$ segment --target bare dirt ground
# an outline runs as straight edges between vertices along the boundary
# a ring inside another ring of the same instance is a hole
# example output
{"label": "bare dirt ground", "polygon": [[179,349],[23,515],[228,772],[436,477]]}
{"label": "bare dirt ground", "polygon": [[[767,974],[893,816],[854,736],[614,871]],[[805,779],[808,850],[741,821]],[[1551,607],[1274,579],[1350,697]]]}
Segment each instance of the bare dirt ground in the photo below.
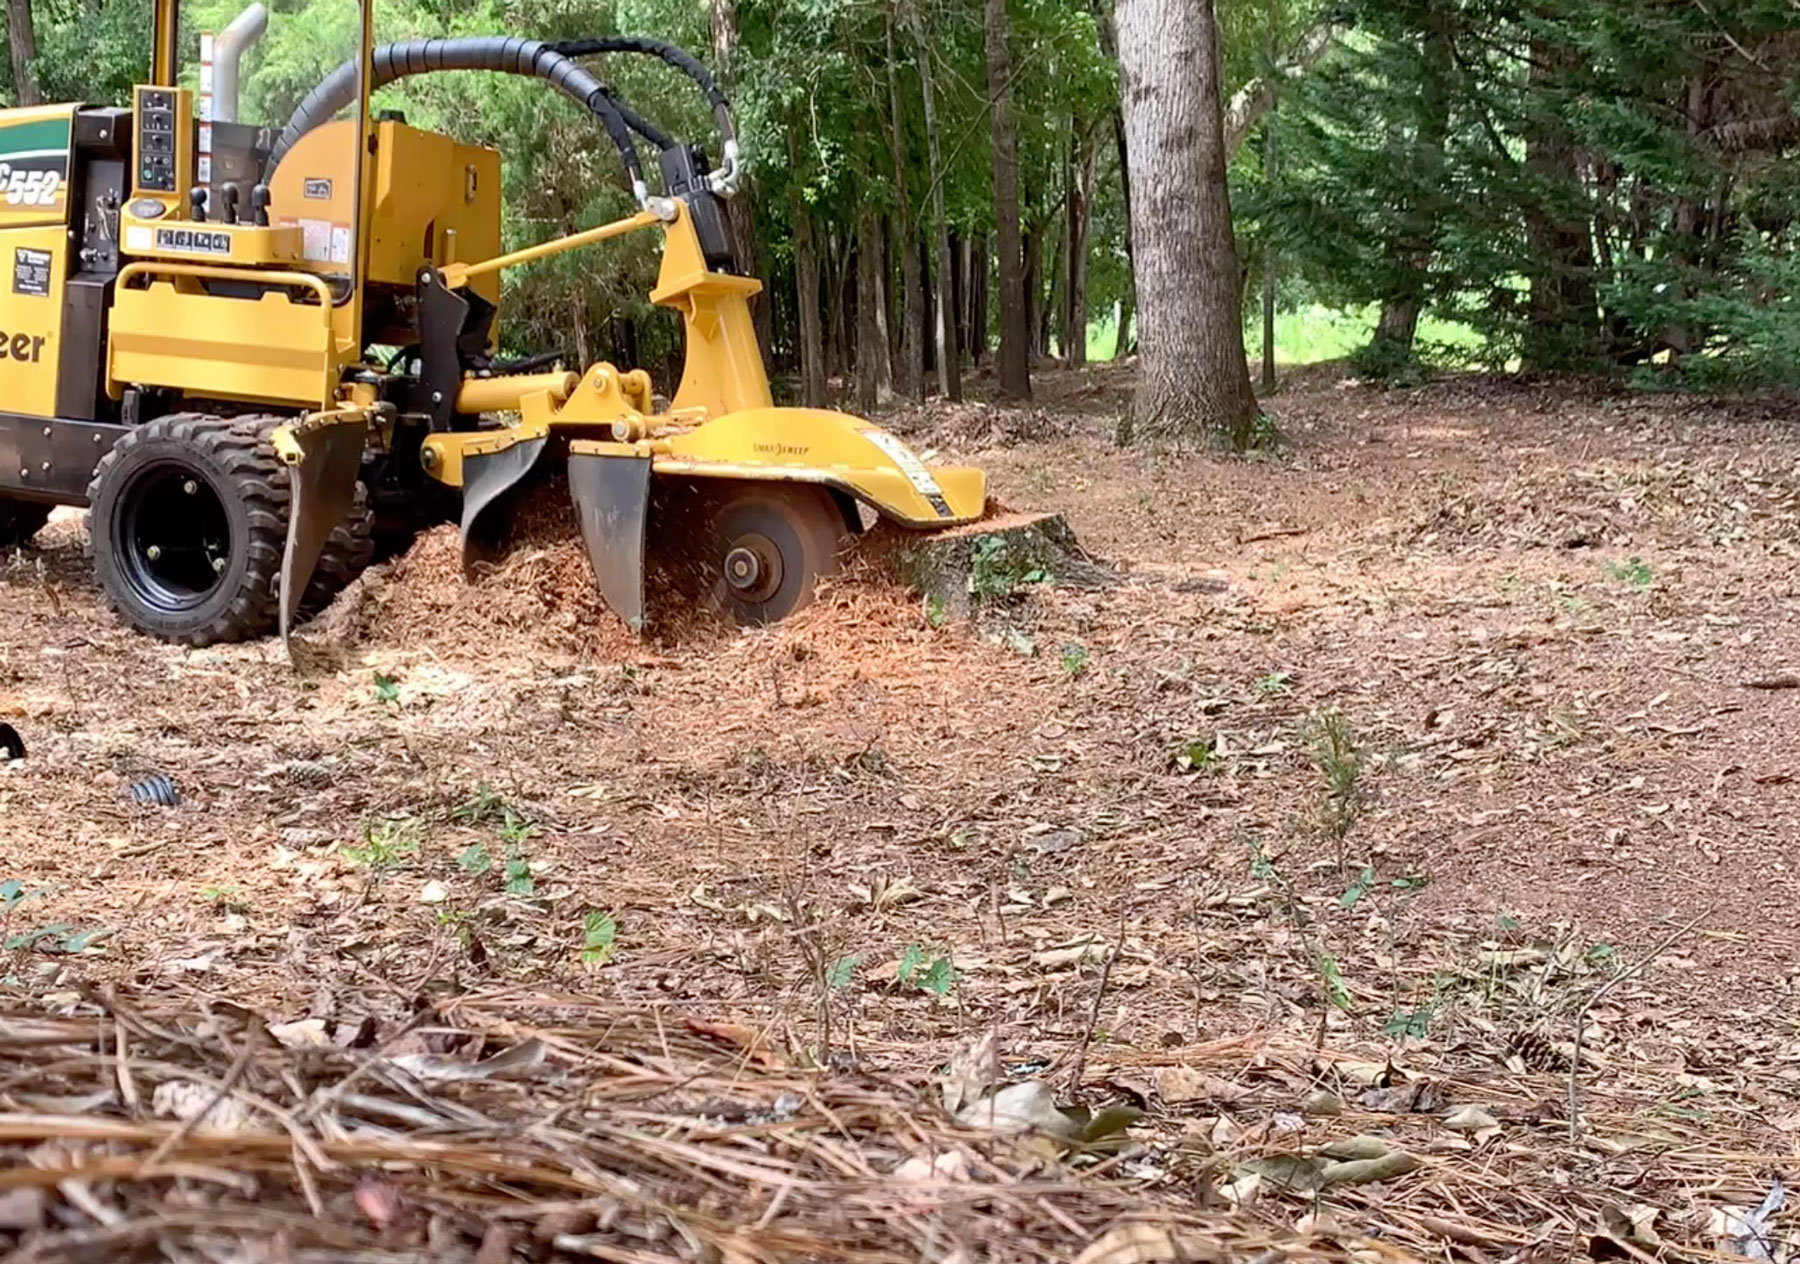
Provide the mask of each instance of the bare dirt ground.
{"label": "bare dirt ground", "polygon": [[[29,759],[0,773],[0,874],[36,894],[5,913],[7,986],[30,1007],[62,1013],[98,984],[236,1001],[275,1021],[352,1022],[374,996],[400,1014],[435,997],[670,1007],[849,1076],[928,1077],[969,1037],[994,1030],[1008,1075],[1148,1108],[1164,1194],[1183,1133],[1214,1155],[1372,1127],[1302,1118],[1309,1092],[1380,1115],[1409,1091],[1430,1173],[1346,1197],[1354,1228],[1495,1261],[1537,1242],[1640,1257],[1663,1247],[1604,1216],[1606,1205],[1708,1251],[1727,1241],[1718,1209],[1757,1204],[1800,1123],[1800,867],[1794,706],[1800,698],[1800,460],[1789,402],[1632,396],[1583,385],[1455,381],[1386,396],[1315,374],[1269,401],[1285,444],[1266,458],[1150,454],[1114,445],[1122,381],[1097,371],[1046,373],[1034,408],[932,408],[887,419],[922,450],[984,465],[1008,507],[1061,511],[1109,578],[1077,584],[994,566],[977,621],[946,620],[865,567],[787,625],[742,634],[698,623],[642,644],[603,616],[575,544],[540,536],[475,586],[458,584],[454,535],[440,530],[367,577],[310,631],[298,673],[273,643],[188,652],[125,634],[102,606],[71,519],[0,565],[0,712],[29,743]],[[1575,1013],[1593,1000],[1581,1056],[1601,1146],[1560,1150]],[[185,800],[174,809],[131,803],[125,787],[152,772],[170,775]],[[1494,1126],[1444,1131],[1437,1106],[1479,1100]],[[1241,1203],[1246,1170],[1213,1166],[1210,1182]],[[1290,1223],[1306,1207],[1277,1192],[1266,1202]]]}

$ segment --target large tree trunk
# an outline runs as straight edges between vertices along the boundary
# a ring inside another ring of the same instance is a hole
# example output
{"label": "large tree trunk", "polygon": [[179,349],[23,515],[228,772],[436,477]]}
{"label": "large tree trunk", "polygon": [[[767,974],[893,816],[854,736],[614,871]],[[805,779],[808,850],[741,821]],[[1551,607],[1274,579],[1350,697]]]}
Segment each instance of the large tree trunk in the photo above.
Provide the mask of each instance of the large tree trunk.
{"label": "large tree trunk", "polygon": [[1258,408],[1249,377],[1239,304],[1241,286],[1226,175],[1226,156],[1222,131],[1218,39],[1213,0],[1121,0],[1116,15],[1121,71],[1121,91],[1132,166],[1133,205],[1131,218],[1139,325],[1139,378],[1132,416],[1136,435],[1159,440],[1192,440],[1211,434],[1242,450],[1255,440]]}
{"label": "large tree trunk", "polygon": [[1066,362],[1073,368],[1087,362],[1087,278],[1090,226],[1091,192],[1095,171],[1094,129],[1076,119],[1068,173],[1065,282],[1061,335]]}
{"label": "large tree trunk", "polygon": [[913,37],[920,75],[921,94],[931,186],[932,232],[937,260],[935,342],[937,373],[940,393],[949,401],[960,401],[962,397],[959,357],[956,352],[954,335],[955,309],[951,306],[953,265],[944,190],[945,169],[942,160],[936,109],[930,46],[926,40],[921,19],[911,0],[902,0],[906,5],[904,12]]}
{"label": "large tree trunk", "polygon": [[992,144],[1001,326],[998,384],[1002,398],[1021,399],[1030,398],[1029,358],[1030,315],[1026,300],[1021,244],[1019,174],[1011,88],[1011,59],[1008,43],[1006,0],[984,0],[984,35]]}
{"label": "large tree trunk", "polygon": [[36,57],[35,34],[29,0],[7,0],[8,39],[17,106],[33,106],[43,103],[33,64]]}
{"label": "large tree trunk", "polygon": [[[1594,280],[1594,262],[1587,210],[1581,207],[1577,146],[1553,99],[1558,79],[1572,68],[1573,50],[1533,40],[1529,80],[1540,101],[1526,128],[1526,173],[1544,192],[1527,217],[1529,299],[1527,325],[1522,346],[1521,367],[1527,372],[1589,367],[1598,357],[1600,346],[1599,302]],[[1698,122],[1690,112],[1690,129]]]}
{"label": "large tree trunk", "polygon": [[800,359],[803,403],[809,408],[823,408],[827,401],[823,325],[820,307],[820,279],[818,255],[811,216],[801,195],[802,182],[799,178],[799,142],[797,125],[790,121],[787,136],[790,177],[789,183],[790,213],[794,242],[796,292],[800,333]]}
{"label": "large tree trunk", "polygon": [[900,355],[897,367],[897,386],[901,394],[914,401],[923,397],[923,348],[920,336],[922,305],[920,257],[917,247],[916,230],[907,181],[906,133],[895,50],[893,13],[888,11],[885,32],[895,189],[895,211],[893,219],[894,248],[900,257],[902,280],[902,305],[900,319]]}

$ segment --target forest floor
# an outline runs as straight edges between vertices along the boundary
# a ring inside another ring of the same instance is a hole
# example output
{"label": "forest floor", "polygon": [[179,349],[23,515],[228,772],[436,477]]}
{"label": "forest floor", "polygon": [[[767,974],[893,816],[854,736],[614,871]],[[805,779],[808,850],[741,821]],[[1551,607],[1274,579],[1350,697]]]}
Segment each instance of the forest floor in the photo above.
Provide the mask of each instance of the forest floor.
{"label": "forest floor", "polygon": [[[984,465],[1007,506],[1062,512],[1097,569],[1007,578],[972,622],[949,619],[857,565],[795,620],[754,633],[698,625],[640,644],[599,610],[578,545],[539,534],[474,586],[458,583],[454,533],[440,529],[366,577],[313,629],[298,673],[274,643],[185,651],[126,634],[96,595],[73,518],[0,565],[0,710],[30,746],[27,760],[0,770],[0,874],[7,991],[15,1014],[113,1013],[121,1036],[157,1044],[179,1020],[131,1018],[129,1005],[250,1010],[287,1044],[369,1044],[394,1057],[486,1053],[536,1034],[566,1077],[628,1028],[645,1065],[682,1066],[680,1039],[725,1051],[739,1083],[786,1075],[830,1132],[845,1084],[934,1086],[948,1061],[979,1096],[1001,1080],[1045,1083],[1063,1100],[1145,1109],[1123,1152],[1079,1157],[1081,1205],[1039,1167],[1044,1197],[1000,1199],[1025,1170],[985,1149],[925,1174],[935,1215],[961,1206],[941,1188],[974,1180],[1008,1229],[977,1249],[966,1219],[856,1258],[1160,1260],[1168,1241],[1125,1243],[1117,1216],[1237,1206],[1240,1224],[1464,1258],[1787,1256],[1742,1227],[1800,1137],[1800,755],[1792,733],[1800,688],[1800,461],[1790,401],[1706,400],[1465,378],[1383,395],[1313,368],[1268,401],[1284,443],[1266,458],[1148,454],[1113,444],[1127,382],[1111,370],[1045,372],[1033,407],[935,406],[883,418],[923,452]],[[815,1201],[728,1164],[706,1178],[744,1197],[704,1222],[738,1224],[738,1259],[826,1257],[827,1247],[761,1239]],[[659,1202],[676,1236],[583,1237],[603,1259],[735,1258]],[[1319,1145],[1372,1133],[1423,1163],[1325,1176]],[[682,1110],[648,1093],[634,1115],[698,1145]],[[173,778],[181,806],[137,805],[125,788],[156,772]],[[891,1154],[919,1158],[926,1132],[893,1124]],[[0,1111],[32,1110],[16,1076],[0,1076]],[[710,1142],[783,1154],[755,1128]],[[395,1214],[355,1204],[389,1247]],[[456,1200],[420,1185],[409,1195],[448,1216]],[[221,1055],[207,1085],[251,1075]]]}

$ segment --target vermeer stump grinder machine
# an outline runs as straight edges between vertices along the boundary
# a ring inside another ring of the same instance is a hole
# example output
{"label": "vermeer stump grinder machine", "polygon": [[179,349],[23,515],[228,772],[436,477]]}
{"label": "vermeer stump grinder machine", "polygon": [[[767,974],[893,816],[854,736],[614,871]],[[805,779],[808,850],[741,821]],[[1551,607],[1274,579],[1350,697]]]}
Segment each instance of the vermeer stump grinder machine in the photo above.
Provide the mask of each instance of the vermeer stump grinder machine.
{"label": "vermeer stump grinder machine", "polygon": [[[65,104],[0,112],[0,289],[0,547],[27,542],[57,505],[86,506],[97,579],[123,620],[148,635],[195,646],[289,632],[366,568],[382,523],[461,518],[466,564],[484,514],[541,486],[561,462],[602,598],[636,630],[646,620],[646,559],[673,552],[702,568],[701,598],[746,623],[776,620],[803,605],[865,516],[930,531],[981,517],[986,483],[979,469],[928,467],[889,432],[840,412],[774,406],[747,302],[761,287],[735,261],[724,202],[738,189],[740,154],[727,101],[701,63],[659,39],[616,37],[554,43],[500,36],[372,42],[373,0],[313,0],[272,15],[256,3],[218,33],[206,34],[171,0],[155,0],[152,72],[126,109]],[[535,78],[588,111],[621,159],[639,210],[630,217],[514,251],[502,251],[500,154],[371,109],[370,96],[398,79],[448,71],[490,71]],[[601,363],[566,372],[552,355],[507,363],[498,358],[502,271],[638,231],[661,233],[663,255],[651,301],[678,314],[685,334],[685,371],[664,407],[644,370]],[[706,96],[720,132],[720,164],[636,114],[585,66],[601,53],[649,55],[688,75]],[[271,21],[306,24],[309,47],[336,39],[316,83],[283,99],[293,74],[244,74],[245,53]],[[638,140],[656,149],[659,192],[645,178]]]}

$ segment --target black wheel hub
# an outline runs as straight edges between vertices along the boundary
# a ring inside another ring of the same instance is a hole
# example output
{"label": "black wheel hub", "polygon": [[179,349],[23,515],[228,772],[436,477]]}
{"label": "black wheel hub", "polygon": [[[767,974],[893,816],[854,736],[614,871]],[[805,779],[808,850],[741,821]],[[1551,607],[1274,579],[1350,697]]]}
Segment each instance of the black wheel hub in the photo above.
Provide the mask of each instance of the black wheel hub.
{"label": "black wheel hub", "polygon": [[782,587],[783,565],[779,549],[770,539],[759,533],[748,533],[733,540],[725,556],[723,567],[726,582],[735,598],[747,602],[765,601]]}
{"label": "black wheel hub", "polygon": [[174,613],[194,608],[205,602],[219,586],[230,562],[231,533],[225,506],[210,482],[190,467],[170,461],[144,467],[122,493],[121,513],[117,514],[115,544],[125,580],[140,600],[160,611]]}

